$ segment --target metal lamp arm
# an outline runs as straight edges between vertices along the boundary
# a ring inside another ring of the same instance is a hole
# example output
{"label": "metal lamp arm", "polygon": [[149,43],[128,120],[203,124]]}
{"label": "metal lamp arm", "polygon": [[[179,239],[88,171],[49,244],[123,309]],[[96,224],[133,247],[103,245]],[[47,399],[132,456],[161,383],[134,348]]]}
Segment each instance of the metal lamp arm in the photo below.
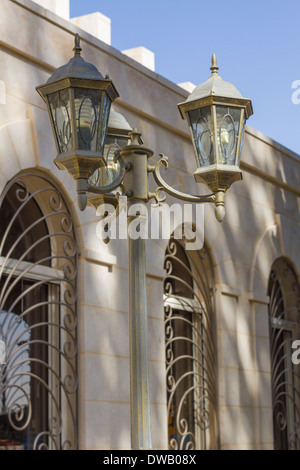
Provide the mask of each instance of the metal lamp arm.
{"label": "metal lamp arm", "polygon": [[186,202],[197,203],[202,203],[209,202],[214,203],[216,202],[216,198],[215,194],[205,195],[193,195],[184,193],[176,190],[169,185],[162,177],[160,173],[161,166],[164,166],[167,170],[168,166],[168,157],[160,153],[160,159],[155,166],[149,166],[148,171],[153,173],[153,176],[156,182],[159,186],[159,191],[164,190],[168,194],[178,199],[180,199]]}

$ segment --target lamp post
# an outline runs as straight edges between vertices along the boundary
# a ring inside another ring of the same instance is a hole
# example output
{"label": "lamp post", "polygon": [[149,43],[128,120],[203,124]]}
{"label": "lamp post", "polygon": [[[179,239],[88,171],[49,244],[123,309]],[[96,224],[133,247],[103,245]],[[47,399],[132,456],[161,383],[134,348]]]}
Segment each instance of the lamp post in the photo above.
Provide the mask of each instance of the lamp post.
{"label": "lamp post", "polygon": [[[163,179],[160,169],[168,166],[168,158],[161,154],[160,159],[155,165],[150,165],[149,160],[153,155],[153,151],[144,145],[141,136],[136,129],[132,129],[121,115],[114,112],[110,115],[110,104],[119,96],[109,77],[104,78],[94,66],[85,62],[81,56],[80,38],[77,33],[75,37],[74,57],[65,65],[56,70],[44,85],[38,86],[37,90],[47,104],[58,153],[55,162],[58,168],[67,170],[76,181],[78,209],[84,210],[87,204],[97,207],[102,203],[108,202],[118,208],[120,195],[127,195],[127,218],[129,226],[137,215],[131,215],[130,207],[138,203],[142,214],[148,201],[153,198],[160,203],[159,192],[163,191],[186,202],[215,204],[216,218],[221,222],[225,215],[224,194],[233,182],[243,178],[239,166],[243,132],[246,120],[253,112],[250,100],[242,97],[234,86],[222,80],[218,73],[215,54],[212,58],[211,75],[205,83],[197,86],[185,102],[178,105],[182,117],[188,120],[196,157],[196,169],[194,176],[197,182],[205,182],[212,192],[207,195],[191,195],[176,190]],[[147,322],[146,270],[146,249],[144,237],[129,237],[129,299],[131,438],[132,449],[151,449]],[[149,173],[159,185],[154,193],[150,193],[148,185]]]}

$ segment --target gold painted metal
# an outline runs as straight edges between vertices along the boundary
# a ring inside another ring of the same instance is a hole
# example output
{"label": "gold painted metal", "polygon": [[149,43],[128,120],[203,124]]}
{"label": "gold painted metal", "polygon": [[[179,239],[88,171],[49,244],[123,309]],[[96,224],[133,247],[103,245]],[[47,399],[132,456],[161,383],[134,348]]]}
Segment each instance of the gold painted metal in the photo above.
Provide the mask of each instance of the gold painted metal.
{"label": "gold painted metal", "polygon": [[205,183],[214,193],[220,190],[226,191],[231,185],[233,183],[242,179],[242,173],[240,169],[235,166],[225,165],[219,164],[215,164],[208,167],[204,167],[195,171],[194,176],[196,181],[201,183]]}
{"label": "gold painted metal", "polygon": [[[125,165],[119,154],[119,149],[123,146],[130,144],[130,132],[132,132],[132,128],[126,120],[123,115],[111,109],[108,124],[107,134],[104,152],[104,159],[107,166],[98,168],[88,180],[88,186],[87,201],[88,205],[92,206],[96,209],[103,204],[108,204],[114,206],[116,210],[118,206],[118,194],[125,195],[126,192],[123,183],[124,173],[129,169],[129,165]],[[113,164],[118,173],[114,179],[107,182],[106,172],[110,172],[109,165]],[[113,159],[110,153],[114,154]],[[140,143],[143,143],[140,137]]]}
{"label": "gold painted metal", "polygon": [[219,222],[222,222],[225,216],[225,206],[224,197],[225,191],[221,190],[219,190],[215,195],[215,215],[216,217]]}
{"label": "gold painted metal", "polygon": [[[97,185],[93,184],[89,184],[88,187],[88,191],[91,193],[98,194],[102,195],[111,193],[120,186],[123,186],[124,177],[126,172],[130,169],[130,167],[127,162],[127,165],[124,160],[119,153],[115,156],[115,161],[119,163],[119,169],[120,167],[119,173],[115,179],[111,183],[104,186]],[[90,179],[89,182],[91,181]]]}
{"label": "gold painted metal", "polygon": [[95,185],[91,184],[91,179],[88,180],[87,195],[87,204],[94,207],[97,210],[98,207],[103,204],[108,204],[114,206],[117,210],[119,202],[118,199],[118,195],[125,195],[125,189],[123,183],[124,176],[128,168],[120,157],[120,155],[116,156],[116,160],[120,165],[120,169],[119,173],[116,178],[112,183],[105,186]]}
{"label": "gold painted metal", "polygon": [[174,189],[163,179],[160,173],[161,166],[164,166],[167,170],[168,166],[168,157],[160,153],[160,159],[155,166],[149,166],[148,169],[149,172],[153,173],[154,178],[159,186],[158,191],[164,191],[168,194],[178,199],[182,200],[186,202],[197,203],[211,202],[215,202],[215,195],[213,194],[200,196],[196,195],[187,194]]}
{"label": "gold painted metal", "polygon": [[[243,133],[243,125],[245,117],[245,110],[243,109],[242,108],[241,113],[239,127],[240,131],[238,136],[237,147],[238,150],[237,151],[241,153],[241,149]],[[239,164],[240,162],[238,161],[237,163]],[[240,155],[239,156],[240,158]]]}
{"label": "gold painted metal", "polygon": [[[97,150],[85,150],[79,149],[77,133],[77,119],[75,113],[75,97],[74,90],[85,92],[86,90],[99,91],[98,99],[100,99],[101,107],[95,119],[94,125],[96,126],[94,131],[99,139],[99,131],[106,133],[105,127],[101,128],[99,124],[103,118],[103,108],[106,97],[109,99],[105,106],[110,106],[110,103],[119,96],[118,93],[109,77],[104,78],[94,65],[86,62],[81,56],[80,38],[77,33],[75,36],[74,57],[66,64],[58,68],[50,77],[45,84],[35,88],[45,102],[46,102],[58,153],[55,162],[59,169],[65,169],[76,181],[78,196],[78,206],[82,210],[86,207],[87,201],[86,191],[88,185],[87,180],[94,173],[96,169],[104,166],[105,162],[102,154],[99,150],[100,145],[97,140],[96,146]],[[50,97],[57,95],[62,101],[60,93],[68,91],[68,96],[66,105],[67,113],[68,124],[72,131],[70,138],[72,141],[71,149],[66,151],[62,151],[56,129],[55,129],[53,113],[50,106]],[[105,120],[102,125],[105,126]],[[82,100],[86,99],[81,97]]]}
{"label": "gold painted metal", "polygon": [[[111,124],[108,136],[129,137],[130,143],[117,149],[114,162],[119,164],[119,172],[113,181],[104,178],[100,168],[107,164],[104,155],[86,151],[78,151],[76,142],[74,152],[59,153],[55,161],[58,168],[67,170],[77,182],[78,206],[82,211],[88,204],[97,209],[101,203],[110,203],[118,212],[119,204],[118,195],[126,195],[128,199],[127,204],[128,229],[131,223],[140,222],[148,201],[154,197],[159,204],[166,199],[160,196],[161,191],[186,202],[215,204],[216,219],[221,222],[225,216],[224,199],[225,192],[233,182],[242,178],[238,165],[225,165],[217,162],[217,153],[218,137],[216,127],[216,108],[219,104],[242,109],[240,124],[252,113],[251,101],[242,97],[233,85],[228,84],[219,77],[215,56],[213,56],[211,69],[212,75],[205,84],[198,86],[186,101],[178,105],[183,118],[189,119],[189,111],[210,105],[215,126],[213,138],[215,151],[215,163],[195,170],[196,181],[205,182],[212,191],[209,195],[191,195],[175,190],[162,177],[160,171],[162,167],[168,168],[168,158],[161,154],[159,162],[152,166],[147,164],[154,151],[144,145],[140,133],[135,129],[131,130],[121,118]],[[129,235],[129,311],[131,390],[131,436],[133,449],[151,449],[150,414],[148,364],[146,273],[146,246],[144,237],[134,238]],[[47,96],[61,90],[68,90],[71,95],[74,88],[78,88],[104,91],[111,101],[119,95],[108,77],[104,79],[93,65],[84,63],[80,55],[81,48],[78,35],[76,36],[74,49],[75,55],[67,65],[55,71],[46,84],[36,89],[47,103],[49,115],[51,111]],[[154,192],[149,192],[148,178],[151,172],[158,186]],[[76,138],[76,126],[74,122],[75,110],[71,103],[72,126],[73,139]],[[141,213],[138,217],[130,213],[134,204],[140,204]],[[238,152],[240,149],[242,136],[241,131],[238,137]],[[70,95],[70,103],[75,102]]]}
{"label": "gold painted metal", "polygon": [[88,205],[93,207],[97,210],[100,205],[104,204],[108,204],[114,206],[116,210],[117,209],[119,204],[118,199],[115,194],[95,194],[92,193],[88,194]]}
{"label": "gold painted metal", "polygon": [[[132,449],[137,450],[148,450],[152,448],[151,436],[150,417],[150,399],[149,378],[148,335],[147,292],[146,263],[146,241],[144,237],[135,238],[129,237],[128,241],[129,253],[128,257],[129,265],[129,321],[130,343],[130,363],[131,429],[131,441]],[[146,212],[146,204],[143,200],[139,200],[139,204]],[[128,215],[128,224],[133,223],[136,217]],[[131,200],[128,205],[134,204],[138,200]],[[141,219],[141,215],[139,215],[139,223]]]}
{"label": "gold painted metal", "polygon": [[[81,88],[95,90],[101,90],[106,91],[108,95],[112,101],[118,97],[118,94],[111,80],[108,78],[103,79],[99,78],[98,80],[85,78],[66,77],[54,82],[49,82],[36,88],[39,94],[40,94],[44,101],[46,101],[46,96],[60,90],[67,89],[71,87],[76,88]],[[80,70],[77,72],[80,73]]]}
{"label": "gold painted metal", "polygon": [[88,179],[91,175],[97,168],[105,166],[105,162],[103,158],[99,156],[96,152],[89,152],[81,150],[75,150],[77,151],[65,153],[57,156],[54,162],[60,170],[67,170],[71,175],[75,179],[83,178]]}
{"label": "gold painted metal", "polygon": [[141,135],[136,128],[129,134],[131,140],[131,144],[120,149],[119,152],[121,157],[132,171],[129,171],[125,176],[123,184],[126,188],[127,193],[134,199],[138,201],[143,201],[147,202],[149,200],[148,185],[148,160],[153,154],[153,150],[145,146],[140,144],[141,140]]}
{"label": "gold painted metal", "polygon": [[216,61],[216,55],[213,53],[212,58],[211,75],[207,81],[197,86],[189,96],[185,102],[178,104],[178,107],[182,117],[186,119],[186,115],[187,111],[214,104],[223,104],[240,107],[245,109],[247,119],[253,114],[253,110],[251,100],[242,96],[235,86],[230,83],[223,80],[218,73],[219,66],[218,68]]}
{"label": "gold painted metal", "polygon": [[[235,86],[228,82],[225,82],[218,74],[218,68],[215,54],[212,55],[211,75],[208,80],[195,88],[186,101],[178,105],[182,118],[187,120],[189,124],[191,134],[195,152],[197,158],[198,166],[194,174],[195,180],[200,183],[205,183],[214,194],[220,190],[225,192],[233,183],[242,179],[242,174],[239,168],[239,161],[244,123],[253,113],[251,100],[242,96]],[[220,144],[217,123],[217,108],[221,106],[229,109],[238,109],[241,111],[235,151],[235,165],[230,165],[224,164],[219,161]],[[211,119],[213,127],[211,130],[211,137],[213,148],[214,162],[205,166],[200,166],[198,160],[198,152],[195,142],[189,113],[195,110],[199,110],[206,107],[210,107],[211,111]]]}
{"label": "gold painted metal", "polygon": [[[87,204],[94,206],[107,202],[117,207],[118,201],[116,190],[134,200],[147,202],[151,198],[155,198],[158,204],[166,200],[159,195],[162,191],[185,202],[200,203],[208,202],[217,204],[216,193],[224,194],[233,182],[241,180],[242,174],[236,160],[235,165],[222,164],[218,160],[218,138],[216,112],[216,106],[223,105],[241,109],[239,128],[235,152],[239,154],[241,145],[244,120],[253,113],[251,100],[242,97],[235,87],[228,82],[224,82],[218,74],[218,68],[215,53],[212,57],[211,76],[205,83],[198,86],[191,94],[185,102],[178,105],[182,117],[189,120],[189,111],[210,106],[212,115],[213,129],[212,142],[214,150],[214,163],[206,166],[199,166],[194,173],[195,181],[207,184],[213,194],[200,196],[183,193],[172,188],[163,178],[160,172],[162,166],[168,169],[168,158],[162,155],[158,163],[153,166],[148,165],[148,160],[153,154],[152,150],[142,144],[141,134],[136,129],[132,131],[122,116],[116,113],[109,126],[107,136],[113,136],[117,138],[127,137],[131,139],[131,143],[119,149],[119,161],[125,164],[115,180],[109,184],[90,184],[89,179],[98,171],[99,177],[106,164],[104,156],[93,152],[79,150],[58,154],[55,161],[58,168],[67,170],[77,182],[78,204],[82,211]],[[69,89],[71,95],[75,86],[93,90],[104,90],[112,100],[118,96],[112,82],[106,78],[104,79],[94,66],[85,62],[80,55],[81,50],[78,36],[76,36],[74,49],[75,55],[66,66],[58,68],[44,86],[36,89],[47,103],[50,116],[51,112],[47,98],[49,94],[61,89]],[[69,99],[72,104],[70,111],[72,116],[72,138],[76,139],[74,99]],[[154,192],[149,193],[148,176],[150,172],[159,186]],[[224,200],[222,206],[222,217],[220,205],[216,206],[216,216],[219,221],[223,220]],[[77,140],[73,146],[77,148]]]}

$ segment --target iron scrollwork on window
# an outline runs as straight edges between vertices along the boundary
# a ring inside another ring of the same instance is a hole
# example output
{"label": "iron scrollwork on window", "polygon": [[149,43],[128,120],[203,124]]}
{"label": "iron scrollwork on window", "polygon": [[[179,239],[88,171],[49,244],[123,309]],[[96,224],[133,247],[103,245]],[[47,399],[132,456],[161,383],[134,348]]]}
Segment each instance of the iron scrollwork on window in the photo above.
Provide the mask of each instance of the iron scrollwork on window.
{"label": "iron scrollwork on window", "polygon": [[292,355],[293,351],[292,347],[293,341],[300,339],[300,289],[298,280],[294,270],[288,260],[280,257],[273,265],[270,275],[268,293],[270,298],[269,303],[270,338],[272,394],[274,442],[274,449],[279,450],[300,450],[300,364],[293,364]]}
{"label": "iron scrollwork on window", "polygon": [[0,198],[0,339],[5,345],[5,361],[0,367],[0,448],[12,448],[33,450],[40,449],[77,449],[76,410],[76,392],[77,388],[76,361],[77,348],[76,343],[76,299],[77,255],[73,224],[71,216],[59,190],[42,172],[27,172],[9,181]]}
{"label": "iron scrollwork on window", "polygon": [[192,264],[181,244],[176,239],[171,239],[166,251],[165,258],[166,279],[164,285],[166,368],[169,444],[169,448],[174,450],[213,449],[217,447],[218,441],[216,406],[216,378],[215,361],[216,355],[214,331],[214,303],[213,296],[214,288],[212,267],[208,254],[204,248],[200,251],[199,256]]}

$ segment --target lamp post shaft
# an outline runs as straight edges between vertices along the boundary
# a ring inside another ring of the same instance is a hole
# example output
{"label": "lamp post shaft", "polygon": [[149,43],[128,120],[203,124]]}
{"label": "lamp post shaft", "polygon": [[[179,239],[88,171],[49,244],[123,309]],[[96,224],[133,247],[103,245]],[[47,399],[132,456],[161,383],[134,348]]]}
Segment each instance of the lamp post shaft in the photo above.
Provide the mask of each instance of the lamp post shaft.
{"label": "lamp post shaft", "polygon": [[[146,240],[143,231],[147,223],[148,181],[148,158],[154,154],[152,150],[140,144],[139,139],[141,135],[135,128],[129,135],[131,139],[131,144],[120,149],[120,154],[129,169],[124,178],[124,186],[131,195],[128,205],[127,212],[129,251],[129,312],[130,356],[130,395],[131,417],[131,444],[133,450],[144,450],[151,449],[150,407],[149,390],[148,331],[146,281]],[[131,231],[131,225],[135,226],[136,230]],[[139,237],[135,236],[140,231]]]}
{"label": "lamp post shaft", "polygon": [[[146,252],[145,239],[141,238],[134,239],[129,236],[129,320],[130,342],[130,386],[131,420],[131,442],[133,450],[146,450],[151,448],[150,410],[149,389],[148,354],[147,302],[146,287]],[[128,222],[133,220],[129,217]]]}

